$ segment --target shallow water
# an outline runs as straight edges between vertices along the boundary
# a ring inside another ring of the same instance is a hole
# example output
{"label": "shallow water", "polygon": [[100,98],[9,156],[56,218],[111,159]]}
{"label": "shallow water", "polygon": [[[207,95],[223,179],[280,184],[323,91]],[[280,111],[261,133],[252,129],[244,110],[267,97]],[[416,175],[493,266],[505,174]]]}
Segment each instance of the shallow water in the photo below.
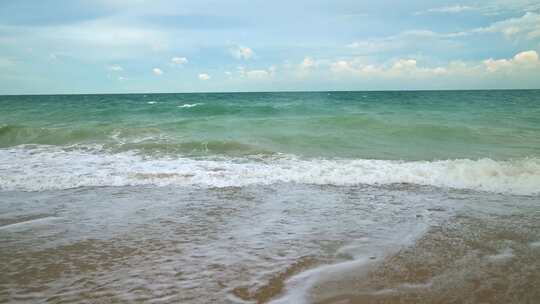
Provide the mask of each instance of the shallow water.
{"label": "shallow water", "polygon": [[[411,242],[431,223],[451,212],[454,204],[447,198],[450,209],[444,212],[431,212],[426,209],[440,204],[441,194],[430,188],[415,189],[418,194],[403,200],[400,193],[410,186],[393,188],[308,186],[292,184],[279,185],[213,189],[112,187],[24,193],[10,192],[3,194],[0,258],[5,262],[2,267],[4,296],[13,301],[60,299],[75,302],[86,298],[147,301],[174,301],[198,303],[255,298],[270,282],[282,284],[286,277],[274,280],[293,266],[295,273],[305,269],[297,264],[306,263],[305,268],[361,257],[382,257],[385,251]],[[266,297],[277,296],[282,290],[277,289]]]}
{"label": "shallow water", "polygon": [[[513,277],[533,275],[511,283],[522,289],[540,282],[533,269],[540,267],[537,242],[540,241],[540,213],[537,196],[513,196],[405,185],[383,187],[363,186],[325,186],[290,184],[209,189],[168,187],[109,187],[37,192],[4,192],[0,213],[0,256],[2,260],[0,286],[2,302],[80,302],[86,300],[100,302],[207,303],[211,302],[232,303],[275,301],[281,303],[319,302],[334,303],[333,299],[367,299],[378,304],[389,299],[398,302],[412,294],[425,302],[447,296],[463,297],[462,292],[444,290],[457,283],[467,285],[462,276],[470,274],[503,280],[510,270]],[[532,290],[519,294],[523,299],[532,299],[538,295]],[[491,264],[507,265],[492,270]],[[438,290],[430,287],[434,282],[440,285]]]}
{"label": "shallow water", "polygon": [[313,287],[307,301],[318,303],[537,303],[540,299],[540,292],[538,288],[540,284],[540,252],[536,241],[540,236],[540,216],[537,199],[516,198],[521,203],[511,206],[500,201],[488,201],[487,208],[492,210],[486,212],[486,202],[474,207],[478,210],[462,210],[458,215],[430,228],[413,246],[401,249],[397,254],[388,257],[379,265],[366,272],[356,273],[354,279],[343,276],[332,282],[324,282]]}

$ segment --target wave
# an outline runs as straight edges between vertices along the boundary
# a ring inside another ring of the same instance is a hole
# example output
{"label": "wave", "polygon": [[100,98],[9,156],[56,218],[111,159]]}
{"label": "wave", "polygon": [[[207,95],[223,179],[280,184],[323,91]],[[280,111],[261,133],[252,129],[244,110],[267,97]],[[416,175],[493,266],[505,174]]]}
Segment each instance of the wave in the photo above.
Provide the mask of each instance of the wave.
{"label": "wave", "polygon": [[474,160],[466,159],[431,161],[404,161],[359,159],[304,159],[291,155],[282,155],[251,157],[190,158],[184,157],[149,157],[132,152],[110,153],[94,150],[65,150],[54,146],[32,145],[4,149],[0,149],[0,190],[11,190],[35,191],[73,188],[87,186],[171,185],[209,187],[226,187],[259,184],[264,185],[278,183],[297,183],[323,185],[381,185],[403,183],[449,188],[468,189],[501,193],[531,195],[540,193],[540,158],[526,158],[504,161],[485,159]]}
{"label": "wave", "polygon": [[184,104],[180,106],[177,107],[179,108],[191,108],[202,105],[202,103],[196,103],[192,104]]}
{"label": "wave", "polygon": [[251,104],[233,103],[204,103],[188,103],[176,106],[179,108],[187,110],[189,109],[189,114],[195,117],[238,115],[238,117],[263,116],[268,116],[275,115],[284,111],[275,105],[250,103]]}
{"label": "wave", "polygon": [[92,125],[72,127],[39,127],[23,125],[0,125],[0,148],[4,148],[28,144],[51,145],[70,145],[90,143],[111,144],[121,145],[127,143],[137,143],[146,140],[150,140],[160,144],[168,136],[158,128],[150,126],[144,126],[136,128],[124,128],[112,125]]}

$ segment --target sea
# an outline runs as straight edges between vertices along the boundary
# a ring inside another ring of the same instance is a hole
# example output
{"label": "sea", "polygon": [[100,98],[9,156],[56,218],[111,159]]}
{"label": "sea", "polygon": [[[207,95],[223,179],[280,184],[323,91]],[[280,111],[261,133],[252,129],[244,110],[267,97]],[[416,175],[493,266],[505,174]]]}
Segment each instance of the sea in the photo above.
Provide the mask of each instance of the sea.
{"label": "sea", "polygon": [[447,303],[540,303],[540,90],[479,90],[475,91],[398,91],[61,95],[0,96],[0,303]]}

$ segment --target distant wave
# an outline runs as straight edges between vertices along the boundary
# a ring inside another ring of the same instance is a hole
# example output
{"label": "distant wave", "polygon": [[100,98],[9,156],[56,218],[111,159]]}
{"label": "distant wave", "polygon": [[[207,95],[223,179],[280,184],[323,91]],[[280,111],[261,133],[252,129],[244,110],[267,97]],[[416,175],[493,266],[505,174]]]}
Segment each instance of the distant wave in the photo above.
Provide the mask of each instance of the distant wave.
{"label": "distant wave", "polygon": [[259,159],[246,157],[242,158],[196,159],[177,157],[148,158],[129,151],[115,154],[95,151],[67,150],[52,146],[21,146],[0,150],[0,189],[34,191],[56,189],[66,189],[84,186],[169,185],[212,187],[242,186],[256,184],[269,184],[285,182],[326,185],[355,185],[359,184],[378,185],[404,183],[450,188],[467,189],[514,194],[540,194],[540,158],[527,158],[509,161],[497,161],[489,159],[470,160],[466,159],[435,161],[412,161],[408,162],[387,160],[349,159],[303,159],[290,155],[270,156]]}
{"label": "distant wave", "polygon": [[195,107],[203,104],[201,103],[196,103],[192,104],[184,104],[180,106],[177,107],[179,108],[190,108]]}

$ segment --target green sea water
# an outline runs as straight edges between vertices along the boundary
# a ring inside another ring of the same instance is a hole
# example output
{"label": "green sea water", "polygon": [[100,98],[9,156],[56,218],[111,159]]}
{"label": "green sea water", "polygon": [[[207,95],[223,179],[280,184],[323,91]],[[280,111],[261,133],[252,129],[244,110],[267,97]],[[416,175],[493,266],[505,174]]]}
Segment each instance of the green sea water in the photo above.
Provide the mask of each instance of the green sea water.
{"label": "green sea water", "polygon": [[525,194],[537,193],[540,189],[540,91],[521,91],[324,92],[266,93],[174,94],[4,96],[0,100],[0,189],[28,190],[66,189],[85,186],[168,185],[222,187],[289,182],[304,184],[347,185],[413,184]]}
{"label": "green sea water", "polygon": [[259,93],[86,95],[14,96],[0,96],[0,148],[6,148],[26,144],[65,146],[99,146],[108,151],[134,151],[145,154],[165,154],[195,156],[220,155],[236,156],[283,153],[309,157],[326,157],[413,160],[439,160],[459,158],[477,159],[487,157],[499,160],[540,156],[540,91],[448,91],[370,92]]}

